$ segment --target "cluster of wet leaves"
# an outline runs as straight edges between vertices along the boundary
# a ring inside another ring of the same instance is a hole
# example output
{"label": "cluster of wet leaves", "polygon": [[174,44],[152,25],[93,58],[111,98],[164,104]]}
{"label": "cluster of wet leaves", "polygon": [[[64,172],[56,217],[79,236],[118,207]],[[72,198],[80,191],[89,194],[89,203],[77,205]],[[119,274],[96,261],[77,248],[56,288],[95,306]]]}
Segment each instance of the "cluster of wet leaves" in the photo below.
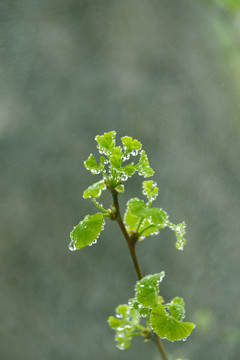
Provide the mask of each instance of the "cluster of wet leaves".
{"label": "cluster of wet leaves", "polygon": [[[73,230],[70,235],[71,241],[69,246],[70,250],[76,250],[95,243],[100,233],[104,227],[104,218],[111,218],[113,215],[111,209],[105,209],[97,200],[107,188],[118,193],[124,193],[124,187],[123,182],[125,181],[136,172],[141,176],[146,177],[152,176],[154,172],[149,163],[148,158],[139,141],[131,137],[127,136],[121,138],[122,146],[116,146],[115,138],[117,132],[113,131],[95,137],[97,144],[97,148],[100,154],[100,158],[98,162],[92,153],[84,163],[85,167],[94,175],[101,174],[103,179],[90,185],[83,193],[84,198],[90,198],[102,212],[94,215],[87,215]],[[143,183],[142,193],[147,199],[146,203],[142,200],[135,198],[130,199],[128,203],[124,218],[126,228],[130,236],[139,241],[143,240],[150,235],[157,235],[162,228],[168,227],[174,231],[177,239],[176,244],[177,249],[182,250],[186,242],[184,238],[185,232],[185,222],[175,225],[170,222],[167,213],[160,208],[152,207],[152,203],[157,197],[159,190],[156,183],[152,180],[145,180]],[[133,161],[124,166],[124,162],[129,160],[131,156],[135,157],[139,152],[139,159],[135,165]]]}
{"label": "cluster of wet leaves", "polygon": [[[100,155],[98,162],[92,153],[84,163],[85,167],[94,175],[101,174],[102,179],[89,186],[83,193],[84,198],[90,198],[100,211],[93,215],[87,215],[70,233],[71,241],[68,248],[73,251],[95,244],[101,232],[104,228],[106,218],[115,220],[114,205],[107,210],[97,200],[106,189],[115,194],[120,194],[124,192],[124,182],[136,172],[145,178],[153,176],[154,172],[149,163],[148,158],[139,141],[128,136],[121,138],[122,146],[116,146],[115,138],[116,132],[112,131],[95,137]],[[154,330],[160,337],[173,341],[186,339],[194,328],[194,323],[183,322],[185,314],[185,305],[182,298],[176,297],[169,303],[164,304],[163,298],[159,294],[159,285],[165,274],[162,272],[157,274],[147,276],[138,281],[135,288],[136,292],[134,298],[129,300],[127,304],[119,305],[116,310],[116,317],[109,317],[109,324],[116,332],[115,338],[119,349],[125,349],[129,347],[133,336],[138,335],[148,339]],[[176,225],[171,223],[167,214],[163,209],[151,206],[158,196],[159,189],[153,180],[144,180],[142,184],[142,194],[146,197],[145,201],[138,198],[133,198],[128,201],[124,217],[124,224],[130,240],[134,243],[142,240],[151,235],[158,235],[161,229],[167,227],[174,231],[176,236],[176,241],[175,245],[178,250],[182,250],[186,242],[185,237],[185,222]],[[135,157],[139,154],[137,162],[130,162],[131,156]],[[145,326],[142,322],[145,317]]]}
{"label": "cluster of wet leaves", "polygon": [[[139,335],[147,339],[150,337],[151,331],[155,331],[161,338],[165,338],[171,341],[184,340],[190,335],[195,326],[192,322],[183,322],[185,315],[185,306],[184,301],[181,297],[176,297],[169,302],[164,304],[164,300],[159,294],[159,285],[165,274],[163,271],[156,274],[146,276],[136,283],[135,291],[135,298],[129,300],[127,304],[119,305],[116,310],[116,317],[108,317],[109,324],[116,332],[115,340],[117,341],[117,347],[122,350],[128,348],[131,344],[132,336]],[[144,319],[145,324],[142,323]]]}

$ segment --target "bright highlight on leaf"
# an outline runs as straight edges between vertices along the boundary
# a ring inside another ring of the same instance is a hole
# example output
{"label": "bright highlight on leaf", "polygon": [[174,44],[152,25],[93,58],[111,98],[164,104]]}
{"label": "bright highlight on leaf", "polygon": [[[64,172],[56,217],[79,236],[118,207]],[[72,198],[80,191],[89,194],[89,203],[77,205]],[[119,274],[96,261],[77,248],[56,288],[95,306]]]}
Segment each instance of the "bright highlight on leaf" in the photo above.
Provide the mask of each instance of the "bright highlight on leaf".
{"label": "bright highlight on leaf", "polygon": [[97,214],[90,216],[92,215],[87,215],[73,230],[70,235],[72,241],[76,249],[81,249],[95,242],[97,239],[101,231],[103,230],[104,222],[103,214],[101,213],[97,213]]}

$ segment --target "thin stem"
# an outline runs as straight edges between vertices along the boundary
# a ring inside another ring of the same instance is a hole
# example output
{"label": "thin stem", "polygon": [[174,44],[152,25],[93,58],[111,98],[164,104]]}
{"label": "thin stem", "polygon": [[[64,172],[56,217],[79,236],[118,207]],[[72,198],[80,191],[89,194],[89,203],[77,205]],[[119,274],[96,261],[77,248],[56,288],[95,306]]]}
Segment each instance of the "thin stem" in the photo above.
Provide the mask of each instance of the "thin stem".
{"label": "thin stem", "polygon": [[140,232],[139,235],[140,236],[146,231],[150,228],[156,227],[156,225],[152,224],[149,225]]}
{"label": "thin stem", "polygon": [[107,213],[107,209],[106,211],[101,205],[101,204],[98,203],[96,199],[92,197],[91,199],[96,206],[104,213]]}
{"label": "thin stem", "polygon": [[[112,196],[115,209],[115,220],[117,221],[126,241],[132,258],[135,269],[138,279],[139,280],[143,279],[143,274],[140,267],[136,253],[135,248],[135,242],[133,242],[129,235],[123,222],[120,210],[118,199],[118,193],[113,189],[111,189]],[[167,356],[160,338],[159,337],[155,332],[155,338],[156,344],[161,355],[163,360],[168,360]]]}
{"label": "thin stem", "polygon": [[115,212],[115,220],[117,221],[120,228],[123,234],[128,246],[134,265],[137,276],[139,280],[143,277],[142,271],[141,270],[140,265],[137,258],[134,244],[129,235],[127,231],[123,222],[122,217],[120,211],[118,199],[118,193],[114,190],[112,190],[113,204],[114,202]]}
{"label": "thin stem", "polygon": [[161,353],[163,360],[168,360],[168,358],[166,354],[165,350],[161,341],[158,335],[155,333],[156,344],[158,348],[160,353]]}
{"label": "thin stem", "polygon": [[135,232],[138,233],[138,232],[143,221],[144,217],[142,216],[140,219]]}

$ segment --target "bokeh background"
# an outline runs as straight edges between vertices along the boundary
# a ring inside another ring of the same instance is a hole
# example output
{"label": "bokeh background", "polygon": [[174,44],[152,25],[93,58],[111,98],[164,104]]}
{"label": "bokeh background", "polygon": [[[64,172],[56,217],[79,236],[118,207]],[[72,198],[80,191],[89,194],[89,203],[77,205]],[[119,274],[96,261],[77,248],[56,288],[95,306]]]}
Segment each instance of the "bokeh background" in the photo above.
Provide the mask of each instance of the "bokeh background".
{"label": "bokeh background", "polygon": [[[134,339],[131,348],[123,352],[117,349],[113,340],[114,332],[108,327],[107,317],[114,314],[115,307],[132,297],[136,277],[126,245],[115,223],[108,222],[96,245],[73,253],[68,250],[70,230],[87,214],[93,214],[96,210],[91,202],[82,198],[82,191],[98,178],[87,172],[83,165],[90,152],[97,154],[94,136],[116,129],[118,142],[125,134],[139,139],[147,153],[160,190],[156,205],[166,210],[174,223],[185,220],[187,224],[187,245],[182,253],[175,249],[173,232],[165,230],[138,245],[137,250],[144,274],[166,271],[166,277],[161,287],[162,296],[167,300],[180,295],[186,300],[186,320],[195,321],[198,326],[186,342],[171,343],[164,341],[170,359],[213,360],[239,360],[240,340],[239,274],[240,270],[239,227],[240,205],[239,187],[240,123],[239,117],[240,43],[240,25],[237,1],[143,0],[50,0],[46,1],[28,0],[16,1],[0,0],[0,71],[1,75],[0,118],[0,141],[1,191],[0,211],[1,217],[0,238],[0,358],[6,360],[25,360],[160,359],[152,343],[143,344],[141,339]],[[134,175],[129,181],[120,200],[122,209],[130,197],[141,196],[141,179]],[[103,200],[107,207],[112,203],[107,193]]]}

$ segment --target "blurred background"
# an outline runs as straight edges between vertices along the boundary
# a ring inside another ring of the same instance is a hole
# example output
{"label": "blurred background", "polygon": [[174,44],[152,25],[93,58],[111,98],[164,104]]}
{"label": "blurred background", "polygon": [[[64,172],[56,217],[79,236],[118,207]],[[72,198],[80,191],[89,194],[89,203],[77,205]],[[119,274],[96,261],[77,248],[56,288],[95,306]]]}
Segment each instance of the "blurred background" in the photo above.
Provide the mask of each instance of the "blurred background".
{"label": "blurred background", "polygon": [[[240,86],[240,22],[239,1],[139,0],[52,0],[44,1],[30,0],[14,1],[0,0],[0,71],[1,75],[0,100],[0,164],[1,168],[0,209],[0,358],[26,360],[159,359],[157,351],[151,343],[144,344],[141,339],[133,339],[131,348],[122,352],[114,344],[114,332],[108,327],[107,318],[115,313],[115,307],[132,297],[136,276],[125,242],[115,223],[108,222],[96,245],[74,252],[68,250],[70,230],[87,214],[94,214],[96,210],[91,202],[82,198],[84,189],[100,178],[87,172],[83,165],[90,152],[97,156],[95,135],[117,130],[117,141],[127,134],[141,141],[155,172],[154,178],[160,189],[155,205],[166,210],[175,224],[185,220],[187,227],[187,244],[183,252],[176,251],[174,233],[166,230],[138,245],[137,250],[144,274],[167,271],[160,292],[166,301],[176,296],[184,297],[186,304],[186,321],[193,321],[198,325],[186,342],[164,342],[170,360],[179,358],[193,360],[239,360],[240,343],[239,234],[240,198],[239,194],[240,114],[239,102]],[[127,183],[126,190],[120,199],[122,210],[130,197],[141,196],[141,179],[134,175]],[[106,194],[104,204],[109,207],[112,198]]]}

